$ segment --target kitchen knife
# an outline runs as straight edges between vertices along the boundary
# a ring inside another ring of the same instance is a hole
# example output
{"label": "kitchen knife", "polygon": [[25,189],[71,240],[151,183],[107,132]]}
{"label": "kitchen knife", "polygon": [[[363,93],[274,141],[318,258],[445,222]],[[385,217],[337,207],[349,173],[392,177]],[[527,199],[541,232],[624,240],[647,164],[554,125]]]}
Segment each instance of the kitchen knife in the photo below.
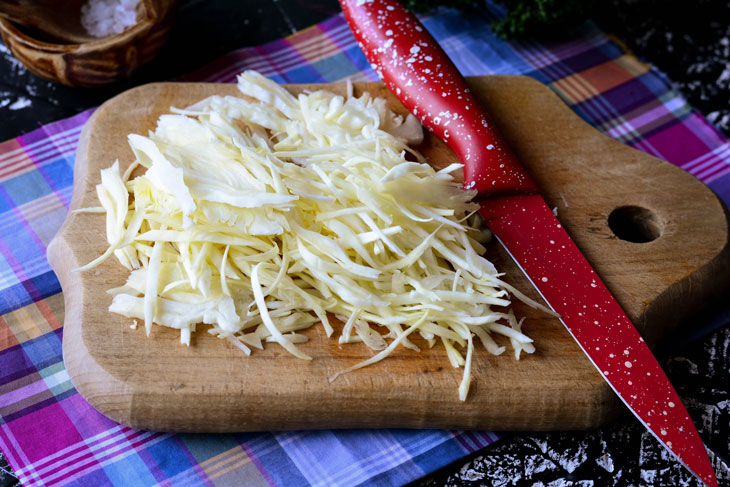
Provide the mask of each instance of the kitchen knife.
{"label": "kitchen knife", "polygon": [[458,70],[414,15],[396,0],[340,0],[345,16],[361,48],[375,71],[407,109],[454,151],[464,165],[465,189],[476,189],[481,215],[491,230],[551,307],[603,377],[626,405],[661,443],[698,478],[710,487],[718,485],[702,442],[683,404],[643,339],[539,194],[538,189],[477,102]]}

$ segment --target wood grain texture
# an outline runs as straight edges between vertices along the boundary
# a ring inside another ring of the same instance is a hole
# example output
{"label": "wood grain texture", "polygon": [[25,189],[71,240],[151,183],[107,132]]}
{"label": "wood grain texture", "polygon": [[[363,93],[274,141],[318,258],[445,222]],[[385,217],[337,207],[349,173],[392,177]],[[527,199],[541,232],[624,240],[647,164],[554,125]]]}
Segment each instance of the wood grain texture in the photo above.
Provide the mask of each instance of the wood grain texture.
{"label": "wood grain texture", "polygon": [[[128,272],[112,259],[86,274],[71,272],[106,250],[103,216],[71,213],[49,248],[48,257],[62,284],[66,307],[63,344],[64,360],[74,385],[95,408],[113,419],[133,427],[174,431],[232,431],[346,427],[473,428],[532,430],[595,428],[622,410],[618,400],[558,321],[515,302],[515,314],[527,317],[523,330],[535,340],[538,351],[517,361],[508,353],[494,357],[478,347],[473,363],[473,382],[467,402],[459,402],[457,390],[463,371],[451,367],[441,346],[419,353],[400,348],[384,362],[344,375],[329,384],[329,376],[372,355],[363,345],[340,345],[316,326],[306,332],[311,341],[300,346],[314,360],[300,361],[273,343],[247,357],[230,344],[199,331],[189,348],[180,345],[178,331],[155,326],[149,339],[141,328],[132,331],[129,320],[106,311],[112,299],[104,290],[123,284]],[[677,167],[625,146],[597,132],[578,117],[547,87],[525,76],[471,77],[469,84],[542,189],[549,205],[557,207],[558,217],[649,343],[671,330],[683,316],[695,311],[729,284],[728,225],[724,207],[707,187]],[[165,83],[142,86],[124,93],[104,104],[85,125],[77,153],[72,209],[98,205],[95,192],[100,170],[118,158],[123,169],[134,160],[125,140],[128,133],[146,133],[170,106],[185,106],[212,94],[236,94],[234,85]],[[607,224],[611,212],[626,205],[649,209],[660,236],[649,243],[634,243],[617,238]],[[497,243],[487,251],[508,281],[534,298],[536,292]],[[454,161],[451,152],[436,139],[427,138],[420,150],[440,166]],[[355,87],[387,98],[396,111],[404,110],[381,84],[360,84]],[[343,93],[343,85],[290,86],[294,92],[321,87]]]}

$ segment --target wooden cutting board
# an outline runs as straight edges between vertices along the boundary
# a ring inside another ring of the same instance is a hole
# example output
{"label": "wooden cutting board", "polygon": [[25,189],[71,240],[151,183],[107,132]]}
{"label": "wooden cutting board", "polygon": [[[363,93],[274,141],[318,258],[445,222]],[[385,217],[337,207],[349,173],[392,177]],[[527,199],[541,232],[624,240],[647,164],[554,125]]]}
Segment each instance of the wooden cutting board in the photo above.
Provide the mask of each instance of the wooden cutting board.
{"label": "wooden cutting board", "polygon": [[[230,431],[353,427],[470,428],[544,430],[594,428],[624,409],[558,320],[515,302],[515,314],[527,317],[523,330],[536,341],[537,352],[516,361],[510,352],[494,357],[479,347],[473,359],[473,382],[467,402],[459,402],[457,390],[463,370],[451,368],[441,345],[419,353],[400,348],[387,360],[328,382],[331,375],[372,355],[363,345],[340,345],[318,326],[307,331],[310,341],[300,347],[313,361],[298,360],[274,343],[248,357],[227,342],[199,331],[189,348],[179,345],[179,332],[155,326],[149,339],[142,328],[130,330],[131,320],[107,312],[111,299],[104,291],[124,283],[127,273],[113,258],[87,274],[72,272],[106,250],[103,215],[71,213],[49,248],[48,258],[62,283],[66,307],[63,342],[64,362],[74,385],[93,406],[112,419],[136,428],[178,431]],[[674,166],[627,147],[599,133],[576,116],[549,88],[527,77],[487,76],[468,80],[544,193],[546,200],[633,321],[650,343],[670,331],[682,317],[696,311],[729,283],[728,225],[723,205],[705,185]],[[98,206],[95,191],[100,171],[118,158],[123,169],[134,159],[125,139],[128,133],[146,133],[170,106],[184,107],[212,94],[237,94],[234,85],[164,83],[141,86],[120,95],[101,106],[84,127],[77,154],[72,208]],[[537,293],[497,243],[487,253],[510,282],[537,300]],[[434,164],[454,163],[454,155],[438,141],[428,138],[421,148]],[[397,111],[405,110],[381,84],[362,84],[355,87],[386,98]],[[343,84],[290,86],[291,91],[320,88],[345,93]]]}

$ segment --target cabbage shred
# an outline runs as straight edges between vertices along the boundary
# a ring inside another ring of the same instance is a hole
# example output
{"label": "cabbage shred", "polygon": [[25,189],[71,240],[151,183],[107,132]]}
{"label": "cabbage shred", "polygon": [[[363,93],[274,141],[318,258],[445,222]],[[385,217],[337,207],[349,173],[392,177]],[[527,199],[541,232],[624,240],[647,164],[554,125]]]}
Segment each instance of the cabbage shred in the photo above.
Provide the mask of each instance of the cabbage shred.
{"label": "cabbage shred", "polygon": [[208,332],[230,341],[247,353],[272,340],[302,360],[310,358],[296,346],[307,339],[297,332],[318,323],[332,336],[331,315],[344,322],[339,343],[362,342],[379,353],[344,372],[379,361],[399,345],[419,350],[409,337],[417,332],[430,347],[442,343],[453,366],[465,368],[458,396],[464,401],[468,393],[474,337],[493,355],[506,350],[491,338],[503,334],[518,356],[535,350],[512,313],[493,309],[510,306],[509,286],[500,279],[493,265],[482,257],[484,233],[466,221],[479,208],[454,174],[462,169],[458,163],[437,171],[407,144],[420,142],[423,130],[412,116],[404,119],[388,109],[385,100],[364,95],[343,97],[324,91],[295,95],[253,71],[240,74],[237,87],[245,97],[214,96],[160,118],[154,133],[128,136],[137,163],[147,171],[129,181],[130,169],[122,175],[117,162],[102,172],[97,194],[106,214],[108,251],[81,269],[91,269],[113,254],[131,272],[124,286],[108,291],[114,295],[109,311],[144,321],[147,335],[153,323],[181,330],[181,342],[187,344],[200,323],[211,325]]}

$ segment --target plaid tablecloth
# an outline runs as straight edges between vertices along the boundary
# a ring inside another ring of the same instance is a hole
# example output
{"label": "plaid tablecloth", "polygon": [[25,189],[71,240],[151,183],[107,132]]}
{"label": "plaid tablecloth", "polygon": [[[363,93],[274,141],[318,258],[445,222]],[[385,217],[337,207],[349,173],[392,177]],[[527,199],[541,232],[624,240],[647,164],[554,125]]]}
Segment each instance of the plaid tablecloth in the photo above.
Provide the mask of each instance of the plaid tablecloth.
{"label": "plaid tablecloth", "polygon": [[[82,125],[91,111],[46,126],[0,145],[0,447],[25,487],[46,485],[101,486],[254,486],[265,485],[292,486],[402,485],[485,446],[497,438],[494,433],[432,430],[336,431],[209,435],[178,435],[134,430],[114,423],[93,410],[74,389],[63,366],[61,351],[63,304],[60,286],[45,257],[46,247],[64,219],[70,200],[75,149]],[[637,60],[592,24],[587,24],[573,40],[549,44],[503,42],[488,27],[502,12],[490,3],[480,15],[463,15],[450,9],[425,19],[425,23],[464,74],[527,74],[549,85],[585,120],[616,139],[686,169],[712,187],[726,202],[730,200],[730,144],[683,100],[663,75]],[[375,78],[341,15],[271,44],[235,51],[186,78],[192,80],[231,82],[242,69],[255,69],[280,82],[314,82]]]}

